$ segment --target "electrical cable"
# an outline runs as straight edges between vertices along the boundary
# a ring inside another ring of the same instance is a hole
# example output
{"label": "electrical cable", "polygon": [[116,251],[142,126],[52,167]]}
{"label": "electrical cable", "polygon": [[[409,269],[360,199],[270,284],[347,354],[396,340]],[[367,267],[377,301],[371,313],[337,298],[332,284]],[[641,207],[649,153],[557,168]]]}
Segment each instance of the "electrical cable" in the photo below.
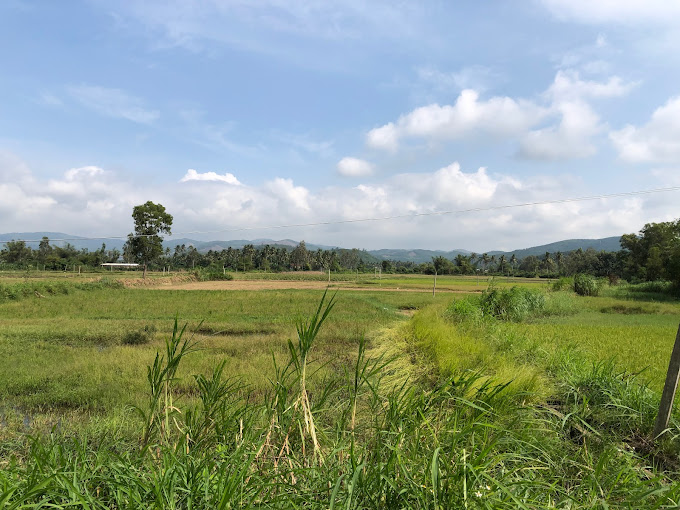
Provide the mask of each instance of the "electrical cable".
{"label": "electrical cable", "polygon": [[[466,209],[403,214],[380,217],[363,218],[292,224],[232,228],[207,231],[191,231],[175,233],[166,240],[181,236],[202,234],[229,233],[260,230],[268,230],[323,226],[385,221],[400,219],[461,214],[476,212],[483,212],[516,208],[598,200],[676,191],[680,191],[680,186],[644,190],[623,192],[591,196],[560,199],[494,206],[470,208]],[[91,240],[122,240],[130,237],[150,237],[154,235],[137,235],[132,234],[121,236],[81,237],[49,239],[50,242],[61,242]],[[20,240],[26,243],[38,243],[42,240]]]}

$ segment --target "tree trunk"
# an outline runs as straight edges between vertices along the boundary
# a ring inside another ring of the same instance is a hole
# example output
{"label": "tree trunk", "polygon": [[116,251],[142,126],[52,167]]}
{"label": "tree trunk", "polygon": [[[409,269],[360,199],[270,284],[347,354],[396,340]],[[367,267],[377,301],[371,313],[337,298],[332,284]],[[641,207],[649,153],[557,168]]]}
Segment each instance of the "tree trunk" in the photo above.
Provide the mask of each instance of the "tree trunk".
{"label": "tree trunk", "polygon": [[147,271],[147,265],[145,261],[143,268],[143,279],[147,278],[146,277]]}

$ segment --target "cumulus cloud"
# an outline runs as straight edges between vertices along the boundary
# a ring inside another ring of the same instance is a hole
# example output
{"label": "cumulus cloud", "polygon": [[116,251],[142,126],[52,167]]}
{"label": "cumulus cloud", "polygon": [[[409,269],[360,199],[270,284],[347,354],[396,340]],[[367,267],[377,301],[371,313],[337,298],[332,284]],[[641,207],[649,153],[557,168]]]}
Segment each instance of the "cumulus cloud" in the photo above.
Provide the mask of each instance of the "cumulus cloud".
{"label": "cumulus cloud", "polygon": [[338,162],[337,169],[339,174],[345,177],[364,177],[372,175],[374,171],[373,165],[367,161],[352,157],[345,157]]}
{"label": "cumulus cloud", "polygon": [[68,88],[69,93],[79,102],[86,107],[102,115],[129,120],[133,122],[144,124],[150,124],[159,118],[159,112],[145,108],[142,100],[119,89],[87,85],[80,85],[78,86],[72,86]]}
{"label": "cumulus cloud", "polygon": [[553,82],[545,94],[556,101],[593,98],[604,98],[621,97],[627,94],[630,90],[636,86],[636,83],[626,83],[618,76],[612,76],[605,82],[600,82],[589,80],[582,80],[578,71],[573,70],[559,70],[557,73]]}
{"label": "cumulus cloud", "polygon": [[664,105],[655,110],[647,123],[638,127],[631,125],[627,125],[620,130],[611,132],[610,139],[618,151],[622,160],[633,163],[680,163],[680,97],[672,97]]}
{"label": "cumulus cloud", "polygon": [[242,185],[233,174],[227,172],[223,176],[214,172],[210,172],[200,173],[193,169],[188,169],[186,174],[180,180],[180,182],[198,181],[205,181],[222,182],[233,185]]}
{"label": "cumulus cloud", "polygon": [[559,124],[537,130],[530,131],[520,142],[520,155],[528,159],[545,160],[558,160],[589,157],[596,153],[596,148],[590,139],[603,129],[598,116],[587,104],[581,101],[565,101],[554,105],[554,109],[561,117]]}
{"label": "cumulus cloud", "polygon": [[309,190],[301,186],[295,186],[292,179],[277,178],[265,185],[266,187],[284,208],[292,207],[306,211],[310,211],[310,207],[308,201],[310,193]]}
{"label": "cumulus cloud", "polygon": [[546,111],[532,102],[497,96],[486,100],[480,100],[477,92],[471,89],[466,89],[461,92],[454,105],[445,105],[433,104],[418,108],[400,117],[396,123],[390,123],[371,130],[367,135],[368,146],[381,149],[395,149],[400,138],[409,137],[444,139],[457,139],[482,135],[505,137],[519,134],[538,122],[545,116]]}
{"label": "cumulus cloud", "polygon": [[481,100],[478,92],[470,89],[463,90],[453,105],[433,104],[417,108],[401,116],[398,120],[370,130],[366,136],[366,144],[373,148],[396,152],[404,139],[421,139],[429,141],[476,139],[508,140],[517,142],[519,155],[526,158],[544,160],[560,160],[586,157],[594,154],[597,149],[592,139],[606,128],[588,101],[599,99],[620,97],[628,93],[636,84],[626,82],[618,76],[612,76],[604,81],[583,80],[576,70],[559,70],[550,86],[534,100],[496,96]]}
{"label": "cumulus cloud", "polygon": [[[574,237],[600,237],[636,231],[648,221],[663,221],[677,213],[674,196],[657,196],[533,206],[498,210],[498,206],[558,199],[587,195],[579,181],[565,177],[543,177],[519,178],[494,173],[484,168],[466,171],[457,163],[427,172],[397,174],[369,184],[313,189],[287,178],[277,178],[257,186],[241,185],[213,186],[208,194],[202,186],[187,186],[183,183],[131,182],[115,172],[95,166],[86,166],[65,170],[59,178],[43,180],[35,176],[16,158],[0,156],[0,232],[33,231],[60,231],[78,235],[124,235],[132,229],[131,208],[148,200],[162,203],[174,217],[173,232],[183,238],[182,232],[205,232],[210,238],[285,237],[336,246],[369,248],[392,247],[467,248],[475,251],[524,247]],[[352,223],[280,230],[263,228],[276,225],[348,221]],[[399,219],[384,221],[355,221],[405,215]],[[17,168],[23,168],[23,178],[16,180]],[[240,229],[248,229],[250,236],[234,232]],[[663,177],[650,177],[664,186]]]}

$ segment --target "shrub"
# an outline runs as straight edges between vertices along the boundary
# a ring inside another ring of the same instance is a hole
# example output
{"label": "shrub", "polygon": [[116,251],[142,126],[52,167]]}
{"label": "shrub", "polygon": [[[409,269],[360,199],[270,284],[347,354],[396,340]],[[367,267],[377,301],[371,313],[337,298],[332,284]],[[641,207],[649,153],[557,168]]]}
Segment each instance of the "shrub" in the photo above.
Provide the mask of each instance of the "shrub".
{"label": "shrub", "polygon": [[469,297],[454,301],[447,309],[444,316],[448,319],[456,321],[469,320],[477,321],[481,320],[483,316],[483,312],[480,306],[479,298],[473,297]]}
{"label": "shrub", "polygon": [[532,316],[542,315],[545,308],[545,296],[541,291],[519,287],[513,287],[509,289],[492,289],[483,293],[480,303],[484,315],[489,315],[504,320],[518,322],[522,321]]}
{"label": "shrub", "polygon": [[578,294],[582,296],[596,296],[599,294],[600,286],[599,281],[594,277],[590,275],[586,274],[577,274],[574,278],[574,291]]}
{"label": "shrub", "polygon": [[574,280],[572,277],[562,277],[552,283],[552,289],[554,291],[569,290],[573,290]]}
{"label": "shrub", "polygon": [[151,324],[145,326],[139,330],[129,332],[124,335],[122,342],[125,345],[140,345],[149,343],[156,331],[155,325]]}

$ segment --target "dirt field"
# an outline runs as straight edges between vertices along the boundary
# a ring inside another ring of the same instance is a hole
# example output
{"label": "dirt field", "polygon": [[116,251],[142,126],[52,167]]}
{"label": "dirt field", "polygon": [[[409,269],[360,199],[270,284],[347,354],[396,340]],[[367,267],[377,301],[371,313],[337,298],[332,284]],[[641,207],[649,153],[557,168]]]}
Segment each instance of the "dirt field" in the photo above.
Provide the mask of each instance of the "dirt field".
{"label": "dirt field", "polygon": [[[174,283],[169,285],[151,286],[147,288],[150,290],[264,290],[303,289],[324,289],[328,286],[328,282],[316,281],[307,281],[241,280],[234,280],[230,281],[216,281],[181,283]],[[416,292],[423,293],[432,293],[431,288],[410,288],[406,289],[397,287],[380,287],[376,285],[364,286],[358,286],[351,283],[333,282],[329,288],[358,291]],[[442,288],[436,292],[463,293],[475,292],[473,290],[457,290]]]}

